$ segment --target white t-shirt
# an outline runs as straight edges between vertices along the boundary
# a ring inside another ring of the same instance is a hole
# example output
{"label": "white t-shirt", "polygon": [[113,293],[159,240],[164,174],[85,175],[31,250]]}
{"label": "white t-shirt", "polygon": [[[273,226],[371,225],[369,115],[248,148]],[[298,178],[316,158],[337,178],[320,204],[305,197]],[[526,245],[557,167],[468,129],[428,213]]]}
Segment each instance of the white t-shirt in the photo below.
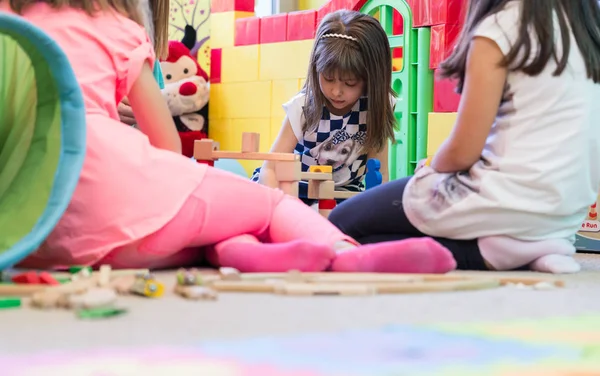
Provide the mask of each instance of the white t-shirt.
{"label": "white t-shirt", "polygon": [[[466,173],[438,173],[428,167],[419,170],[406,186],[403,199],[406,214],[412,224],[425,234],[456,239],[472,239],[497,235],[506,235],[520,240],[567,239],[573,242],[577,231],[586,217],[589,205],[596,201],[600,183],[600,87],[587,77],[585,65],[572,34],[568,68],[558,77],[551,76],[556,67],[553,58],[539,76],[531,77],[519,72],[509,72],[503,99],[480,160]],[[484,20],[475,30],[475,35],[494,40],[505,55],[517,39],[521,8],[521,0],[512,0],[500,12]],[[560,45],[559,22],[555,22],[556,34]]]}

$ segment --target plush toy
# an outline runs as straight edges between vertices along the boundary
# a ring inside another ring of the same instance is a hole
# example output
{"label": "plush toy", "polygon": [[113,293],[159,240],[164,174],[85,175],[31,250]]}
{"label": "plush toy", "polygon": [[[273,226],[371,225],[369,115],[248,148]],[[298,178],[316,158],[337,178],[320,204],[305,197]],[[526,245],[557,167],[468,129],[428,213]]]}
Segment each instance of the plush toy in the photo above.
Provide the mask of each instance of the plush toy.
{"label": "plush toy", "polygon": [[178,130],[182,144],[182,152],[185,156],[192,157],[193,153],[194,141],[208,137],[208,111],[209,91],[208,76],[192,55],[191,51],[196,41],[196,31],[192,26],[186,25],[182,41],[170,41],[167,60],[160,62],[165,82],[165,87],[162,91]]}

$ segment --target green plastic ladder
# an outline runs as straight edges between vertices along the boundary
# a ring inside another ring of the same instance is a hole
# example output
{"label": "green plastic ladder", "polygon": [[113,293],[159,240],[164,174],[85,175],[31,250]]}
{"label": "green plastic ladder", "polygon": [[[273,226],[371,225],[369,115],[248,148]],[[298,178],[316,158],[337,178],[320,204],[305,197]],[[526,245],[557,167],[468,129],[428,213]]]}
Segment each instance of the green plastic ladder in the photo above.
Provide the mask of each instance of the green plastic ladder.
{"label": "green plastic ladder", "polygon": [[[387,35],[392,49],[401,47],[403,51],[402,67],[400,71],[392,72],[392,88],[398,94],[395,110],[395,116],[400,127],[394,134],[395,141],[389,144],[389,168],[390,180],[396,179],[412,175],[418,161],[427,157],[427,132],[428,114],[433,110],[433,72],[429,67],[431,31],[429,27],[413,28],[412,12],[405,0],[368,0],[359,12],[374,16],[378,13],[380,22]],[[394,9],[403,17],[403,35],[393,35],[393,19]]]}

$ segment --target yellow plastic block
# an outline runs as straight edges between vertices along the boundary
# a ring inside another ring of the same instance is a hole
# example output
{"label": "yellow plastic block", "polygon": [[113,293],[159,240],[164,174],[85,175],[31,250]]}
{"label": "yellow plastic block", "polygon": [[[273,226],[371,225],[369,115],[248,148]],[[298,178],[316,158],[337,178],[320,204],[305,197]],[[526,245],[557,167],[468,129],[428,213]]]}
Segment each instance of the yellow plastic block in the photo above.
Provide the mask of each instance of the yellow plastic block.
{"label": "yellow plastic block", "polygon": [[[231,142],[237,146],[235,146],[228,150],[241,151],[242,139],[242,134],[245,132],[255,132],[260,134],[260,139],[259,152],[268,152],[271,148],[272,144],[270,141],[271,139],[270,118],[259,118],[257,119],[235,119],[231,121],[231,131],[228,136]],[[239,162],[244,168],[248,174],[248,176],[251,176],[254,170],[262,165],[264,161],[253,161],[239,160]]]}
{"label": "yellow plastic block", "polygon": [[298,87],[300,91],[303,87],[305,83],[306,79],[307,78],[302,78],[297,81],[299,81],[298,83]]}
{"label": "yellow plastic block", "polygon": [[283,122],[283,118],[282,118],[276,117],[278,118],[272,118],[270,119],[271,125],[270,132],[271,138],[270,136],[269,144],[272,145],[277,137],[281,129]]}
{"label": "yellow plastic block", "polygon": [[308,64],[313,44],[313,40],[303,40],[299,41],[291,41],[285,42],[264,44],[260,45],[260,65],[259,76],[260,80],[273,80],[293,78],[299,79],[305,78],[308,68]]}
{"label": "yellow plastic block", "polygon": [[298,10],[306,10],[317,9],[324,5],[329,0],[298,0]]}
{"label": "yellow plastic block", "polygon": [[261,82],[235,83],[224,83],[220,85],[219,100],[222,105],[219,110],[222,117],[230,119],[269,118],[271,113],[271,81],[263,81]]}
{"label": "yellow plastic block", "polygon": [[457,118],[457,113],[428,113],[428,129],[427,152],[427,156],[433,156],[437,151],[440,146],[450,134]]}
{"label": "yellow plastic block", "polygon": [[283,119],[285,115],[282,105],[291,99],[295,95],[298,93],[298,79],[289,79],[285,80],[276,80],[272,81],[271,106],[271,117]]}
{"label": "yellow plastic block", "polygon": [[211,25],[210,32],[210,45],[213,49],[217,48],[230,47],[234,46],[235,20],[241,18],[250,17],[254,16],[254,12],[248,12],[232,11],[230,12],[225,12],[211,13],[210,18]]}
{"label": "yellow plastic block", "polygon": [[223,105],[222,95],[220,95],[221,91],[220,86],[222,85],[217,83],[213,83],[210,85],[209,110],[209,119],[218,119],[222,118],[222,113],[221,109]]}
{"label": "yellow plastic block", "polygon": [[[234,133],[232,132],[231,121],[230,119],[212,119],[209,124],[209,138],[219,142],[220,149],[225,150],[238,150],[234,148],[239,145],[234,145]],[[241,143],[238,147],[241,148]]]}
{"label": "yellow plastic block", "polygon": [[222,47],[221,68],[221,83],[245,82],[258,81],[259,79],[259,45],[248,45],[250,46]]}

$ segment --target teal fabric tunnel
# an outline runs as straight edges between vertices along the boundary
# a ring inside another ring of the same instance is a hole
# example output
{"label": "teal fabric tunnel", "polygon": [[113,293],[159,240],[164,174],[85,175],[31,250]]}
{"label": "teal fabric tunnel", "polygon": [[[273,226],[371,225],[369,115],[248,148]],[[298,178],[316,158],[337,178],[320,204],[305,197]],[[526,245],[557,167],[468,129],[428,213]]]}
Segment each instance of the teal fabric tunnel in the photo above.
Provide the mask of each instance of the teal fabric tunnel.
{"label": "teal fabric tunnel", "polygon": [[0,12],[0,270],[12,267],[37,249],[51,232],[68,206],[78,180],[84,160],[86,131],[85,122],[85,108],[82,93],[68,59],[60,48],[45,32],[17,16]]}

